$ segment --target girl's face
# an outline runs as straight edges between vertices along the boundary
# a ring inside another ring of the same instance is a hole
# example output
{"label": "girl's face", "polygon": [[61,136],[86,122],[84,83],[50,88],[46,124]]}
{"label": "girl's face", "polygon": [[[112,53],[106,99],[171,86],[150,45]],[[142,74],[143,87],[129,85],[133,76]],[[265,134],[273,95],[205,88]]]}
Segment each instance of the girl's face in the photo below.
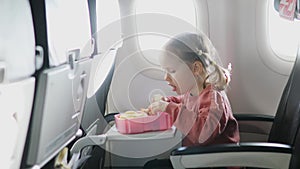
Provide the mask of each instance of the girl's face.
{"label": "girl's face", "polygon": [[191,70],[189,65],[179,58],[171,55],[166,54],[160,57],[160,61],[162,68],[166,71],[165,78],[165,79],[172,88],[173,91],[180,95],[192,90],[193,89],[197,87],[197,81],[195,78],[193,71]]}

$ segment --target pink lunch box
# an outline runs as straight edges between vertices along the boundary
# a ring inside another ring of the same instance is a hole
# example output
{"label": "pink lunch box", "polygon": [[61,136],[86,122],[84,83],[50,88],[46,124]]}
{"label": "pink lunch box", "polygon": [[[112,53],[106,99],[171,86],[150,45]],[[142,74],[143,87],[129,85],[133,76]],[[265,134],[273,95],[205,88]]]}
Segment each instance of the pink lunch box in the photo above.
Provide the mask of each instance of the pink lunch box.
{"label": "pink lunch box", "polygon": [[124,134],[128,134],[141,133],[151,131],[166,130],[172,127],[172,121],[171,117],[168,113],[164,112],[160,112],[156,115],[144,117],[139,117],[131,119],[120,119],[120,114],[115,115],[115,121],[116,127],[119,132]]}

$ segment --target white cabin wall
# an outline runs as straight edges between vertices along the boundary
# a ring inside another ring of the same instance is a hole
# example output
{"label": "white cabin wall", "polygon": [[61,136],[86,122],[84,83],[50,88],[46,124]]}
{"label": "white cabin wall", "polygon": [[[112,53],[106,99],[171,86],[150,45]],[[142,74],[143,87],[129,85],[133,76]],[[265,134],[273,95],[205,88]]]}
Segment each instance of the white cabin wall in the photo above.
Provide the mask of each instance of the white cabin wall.
{"label": "white cabin wall", "polygon": [[[195,0],[197,17],[197,28],[208,34],[219,53],[219,54],[225,66],[230,62],[233,66],[231,87],[228,90],[228,95],[235,113],[253,113],[275,115],[281,95],[289,74],[292,64],[279,61],[271,49],[269,44],[267,25],[268,0]],[[108,104],[108,112],[123,111],[130,109],[138,109],[147,105],[152,91],[160,89],[166,94],[172,94],[164,81],[159,77],[155,78],[146,76],[144,73],[135,76],[136,72],[141,72],[143,59],[136,59],[141,57],[140,53],[135,53],[138,47],[137,39],[133,37],[127,38],[136,31],[134,17],[122,20],[122,28],[123,38],[126,38],[121,49],[119,50],[117,55],[115,75],[112,82]],[[121,17],[127,16],[134,13],[134,8],[130,7],[129,2],[133,5],[135,1],[125,1],[120,0],[121,4]],[[130,78],[134,80],[125,84],[123,82]],[[147,84],[141,88],[139,84]],[[128,58],[131,53],[132,55]]]}
{"label": "white cabin wall", "polygon": [[118,49],[116,57],[115,69],[114,74],[110,88],[108,99],[107,113],[116,112],[124,112],[128,110],[138,110],[142,108],[146,108],[148,106],[152,96],[155,94],[170,95],[174,95],[167,84],[163,79],[163,75],[161,71],[159,71],[157,66],[150,65],[147,61],[143,56],[139,48],[136,26],[135,7],[133,7],[137,2],[133,0],[119,0],[121,19],[121,26],[123,42],[122,43],[122,47]]}
{"label": "white cabin wall", "polygon": [[[268,37],[266,28],[267,20],[266,16],[263,15],[259,16],[258,15],[265,12],[259,10],[268,10],[268,0],[208,0],[209,16],[209,34],[212,41],[219,52],[220,57],[223,61],[224,65],[231,63],[233,68],[232,75],[232,81],[231,86],[228,90],[228,94],[232,104],[233,110],[236,113],[253,113],[275,115],[281,94],[287,80],[288,76],[277,72],[271,69],[264,63],[262,58],[264,57],[273,58],[265,55],[275,55],[272,53],[264,53],[260,52],[261,44],[260,42],[262,37],[257,36],[262,34]],[[266,46],[270,48],[269,44],[264,44]]]}
{"label": "white cabin wall", "polygon": [[[189,23],[175,16],[157,13],[146,13],[136,14],[135,5],[137,5],[138,1],[130,0],[119,0],[120,8],[121,20],[122,36],[123,40],[122,47],[117,50],[116,60],[114,76],[112,82],[108,99],[108,113],[113,112],[123,112],[129,110],[138,110],[142,108],[147,108],[151,102],[151,98],[156,94],[160,94],[165,96],[176,95],[176,94],[164,79],[164,74],[157,62],[160,55],[161,49],[151,48],[143,48],[139,40],[144,36],[151,35],[154,37],[167,38],[172,37],[178,33],[190,31],[196,32],[196,27]],[[192,10],[195,10],[192,5]]]}

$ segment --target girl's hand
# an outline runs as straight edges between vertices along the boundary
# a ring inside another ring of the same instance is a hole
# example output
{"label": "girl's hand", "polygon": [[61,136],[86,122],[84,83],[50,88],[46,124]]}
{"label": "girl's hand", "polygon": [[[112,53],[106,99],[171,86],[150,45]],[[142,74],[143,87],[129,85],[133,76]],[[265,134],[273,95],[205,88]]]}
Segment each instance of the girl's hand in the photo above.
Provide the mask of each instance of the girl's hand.
{"label": "girl's hand", "polygon": [[168,104],[169,100],[167,97],[163,97],[162,95],[156,94],[158,95],[154,95],[153,99],[152,97],[152,102],[148,108],[144,109],[144,108],[140,110],[143,112],[147,113],[149,115],[154,115],[158,113],[156,112],[161,112],[165,111],[166,108]]}
{"label": "girl's hand", "polygon": [[145,112],[150,115],[154,115],[158,113],[159,112],[163,112],[165,111],[167,106],[168,106],[169,102],[163,101],[164,100],[160,100],[156,102],[153,102],[148,108],[148,112]]}
{"label": "girl's hand", "polygon": [[141,111],[145,113],[149,114],[150,110],[149,108],[145,108],[147,109],[143,108],[139,111]]}

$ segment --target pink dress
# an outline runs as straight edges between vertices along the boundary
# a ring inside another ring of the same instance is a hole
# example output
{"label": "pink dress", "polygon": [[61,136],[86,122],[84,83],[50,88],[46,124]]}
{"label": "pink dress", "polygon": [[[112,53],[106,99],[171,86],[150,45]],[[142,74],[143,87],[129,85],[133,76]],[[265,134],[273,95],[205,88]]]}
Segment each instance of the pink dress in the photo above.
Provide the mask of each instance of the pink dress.
{"label": "pink dress", "polygon": [[238,124],[233,116],[231,107],[228,99],[224,91],[216,91],[211,84],[204,89],[200,92],[199,96],[191,96],[187,94],[175,97],[173,96],[166,98],[169,103],[166,109],[167,113],[171,114],[175,127],[182,132],[185,136],[182,143],[183,146],[205,145],[209,145],[227,143],[238,143],[240,139],[239,135]]}

